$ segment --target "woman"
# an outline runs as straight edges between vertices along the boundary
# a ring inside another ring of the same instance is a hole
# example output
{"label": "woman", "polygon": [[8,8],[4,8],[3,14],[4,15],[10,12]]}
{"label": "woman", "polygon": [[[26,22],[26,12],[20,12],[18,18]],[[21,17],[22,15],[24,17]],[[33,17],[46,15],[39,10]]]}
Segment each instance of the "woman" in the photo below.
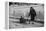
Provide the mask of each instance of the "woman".
{"label": "woman", "polygon": [[[31,19],[31,21],[34,21],[36,14],[35,9],[34,11],[33,7],[30,7],[30,10],[29,15]],[[29,22],[30,24],[30,21]]]}

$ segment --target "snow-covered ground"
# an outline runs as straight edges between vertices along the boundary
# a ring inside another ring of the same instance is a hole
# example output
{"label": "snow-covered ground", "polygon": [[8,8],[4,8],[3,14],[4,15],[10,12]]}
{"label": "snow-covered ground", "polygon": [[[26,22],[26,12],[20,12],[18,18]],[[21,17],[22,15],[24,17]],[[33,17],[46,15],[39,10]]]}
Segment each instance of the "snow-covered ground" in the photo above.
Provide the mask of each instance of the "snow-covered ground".
{"label": "snow-covered ground", "polygon": [[[23,23],[21,24],[20,25],[19,20],[13,20],[15,19],[12,20],[11,18],[9,21],[9,27],[10,29],[17,28],[29,28],[34,27],[32,28],[37,27],[44,27],[44,24],[39,23],[35,22],[33,22],[34,24],[33,23],[32,25],[32,20],[29,25],[29,22],[28,22],[24,24]],[[18,23],[16,22],[18,21]]]}

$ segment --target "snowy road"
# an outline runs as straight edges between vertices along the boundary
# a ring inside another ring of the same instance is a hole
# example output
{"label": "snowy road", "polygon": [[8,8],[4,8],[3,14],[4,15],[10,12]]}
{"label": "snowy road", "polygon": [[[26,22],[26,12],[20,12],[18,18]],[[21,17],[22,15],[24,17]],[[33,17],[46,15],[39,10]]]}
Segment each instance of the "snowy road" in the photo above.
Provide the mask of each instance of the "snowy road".
{"label": "snowy road", "polygon": [[35,24],[32,24],[32,20],[30,23],[30,25],[28,21],[26,24],[21,23],[23,24],[20,24],[18,19],[18,22],[16,22],[17,20],[16,21],[14,20],[15,21],[11,20],[9,22],[9,28],[13,29],[14,28],[26,28],[37,27],[43,27],[45,25],[40,23],[34,22],[33,23]]}

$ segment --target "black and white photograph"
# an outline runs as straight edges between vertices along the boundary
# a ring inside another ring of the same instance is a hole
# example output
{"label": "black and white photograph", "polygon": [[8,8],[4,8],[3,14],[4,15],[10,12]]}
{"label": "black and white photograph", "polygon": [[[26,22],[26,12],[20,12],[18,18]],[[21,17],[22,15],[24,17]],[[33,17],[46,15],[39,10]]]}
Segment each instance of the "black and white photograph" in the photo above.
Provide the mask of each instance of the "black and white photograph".
{"label": "black and white photograph", "polygon": [[9,2],[9,29],[22,28],[32,28],[36,27],[34,28],[38,27],[41,28],[39,27],[44,27],[44,4],[40,3],[31,3],[19,2]]}

